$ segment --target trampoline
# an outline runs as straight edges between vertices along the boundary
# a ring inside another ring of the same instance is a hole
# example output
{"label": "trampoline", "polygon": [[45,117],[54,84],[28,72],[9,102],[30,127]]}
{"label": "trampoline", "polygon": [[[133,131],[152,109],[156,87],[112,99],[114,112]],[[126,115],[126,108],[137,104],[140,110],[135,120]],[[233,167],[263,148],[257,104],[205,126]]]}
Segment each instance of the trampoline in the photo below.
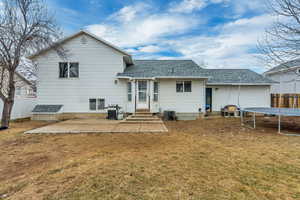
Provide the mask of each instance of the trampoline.
{"label": "trampoline", "polygon": [[256,113],[263,114],[271,115],[275,115],[278,116],[278,133],[281,133],[281,117],[284,116],[295,116],[293,117],[299,116],[300,118],[300,109],[292,108],[276,108],[258,107],[254,107],[250,108],[245,108],[241,109],[241,120],[242,126],[244,123],[244,119],[243,117],[244,113],[248,112],[253,113],[253,127],[256,128]]}

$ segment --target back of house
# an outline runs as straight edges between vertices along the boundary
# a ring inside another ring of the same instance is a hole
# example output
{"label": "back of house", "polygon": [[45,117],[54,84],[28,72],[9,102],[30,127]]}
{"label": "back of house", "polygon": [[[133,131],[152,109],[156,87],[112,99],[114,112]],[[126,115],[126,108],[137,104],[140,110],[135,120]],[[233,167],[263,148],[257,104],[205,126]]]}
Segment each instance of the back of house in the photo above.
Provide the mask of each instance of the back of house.
{"label": "back of house", "polygon": [[80,116],[106,116],[107,108],[114,105],[120,106],[125,113],[133,113],[137,110],[148,110],[153,113],[161,113],[167,110],[175,111],[180,119],[195,119],[207,111],[214,112],[219,112],[223,106],[233,104],[242,107],[270,107],[270,86],[273,82],[252,71],[233,69],[229,70],[203,69],[191,60],[133,60],[130,54],[102,39],[86,31],[81,31],[60,41],[60,45],[67,51],[68,56],[62,58],[51,48],[45,49],[30,57],[38,66],[38,76],[37,89],[38,105],[33,111],[35,119],[53,119],[70,118]]}

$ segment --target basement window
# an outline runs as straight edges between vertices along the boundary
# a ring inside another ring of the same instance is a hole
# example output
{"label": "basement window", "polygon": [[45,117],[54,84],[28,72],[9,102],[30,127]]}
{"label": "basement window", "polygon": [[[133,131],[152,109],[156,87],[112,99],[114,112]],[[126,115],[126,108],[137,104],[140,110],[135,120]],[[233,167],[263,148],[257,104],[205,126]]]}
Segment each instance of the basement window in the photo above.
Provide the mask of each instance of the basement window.
{"label": "basement window", "polygon": [[177,81],[176,84],[176,92],[179,93],[188,92],[192,92],[192,81]]}
{"label": "basement window", "polygon": [[105,99],[97,99],[97,106],[98,110],[104,110],[105,108]]}
{"label": "basement window", "polygon": [[105,108],[105,99],[101,98],[95,99],[97,98],[91,98],[93,99],[89,99],[89,109],[92,111],[100,110],[104,110]]}

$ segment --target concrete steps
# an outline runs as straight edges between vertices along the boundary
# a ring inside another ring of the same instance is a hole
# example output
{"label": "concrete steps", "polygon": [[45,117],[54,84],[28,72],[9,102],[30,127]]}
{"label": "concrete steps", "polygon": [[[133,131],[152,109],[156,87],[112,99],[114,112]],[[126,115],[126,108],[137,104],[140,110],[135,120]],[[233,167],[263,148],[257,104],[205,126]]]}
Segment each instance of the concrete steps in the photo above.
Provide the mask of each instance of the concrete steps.
{"label": "concrete steps", "polygon": [[142,117],[138,118],[129,117],[125,120],[130,121],[160,121],[160,119],[155,117],[151,118],[140,118]]}
{"label": "concrete steps", "polygon": [[150,113],[150,110],[148,109],[138,109],[137,108],[136,113],[142,113],[140,112],[145,113]]}
{"label": "concrete steps", "polygon": [[131,121],[123,120],[125,121],[120,122],[120,124],[163,124],[163,121]]}
{"label": "concrete steps", "polygon": [[149,110],[144,109],[142,110],[137,110],[137,112],[130,116],[129,116],[124,120],[120,123],[127,124],[159,124],[163,123],[161,119],[159,117],[155,116],[151,113],[150,114]]}
{"label": "concrete steps", "polygon": [[136,114],[129,116],[132,118],[153,118],[153,117],[152,113],[151,115],[141,114]]}

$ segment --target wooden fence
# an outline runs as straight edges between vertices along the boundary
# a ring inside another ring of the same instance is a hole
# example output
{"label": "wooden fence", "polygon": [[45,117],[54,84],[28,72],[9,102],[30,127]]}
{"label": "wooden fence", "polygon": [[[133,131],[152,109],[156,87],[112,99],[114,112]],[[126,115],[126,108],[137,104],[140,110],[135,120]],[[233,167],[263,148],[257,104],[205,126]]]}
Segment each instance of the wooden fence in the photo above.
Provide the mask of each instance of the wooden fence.
{"label": "wooden fence", "polygon": [[300,94],[271,94],[271,107],[284,108],[300,108]]}

